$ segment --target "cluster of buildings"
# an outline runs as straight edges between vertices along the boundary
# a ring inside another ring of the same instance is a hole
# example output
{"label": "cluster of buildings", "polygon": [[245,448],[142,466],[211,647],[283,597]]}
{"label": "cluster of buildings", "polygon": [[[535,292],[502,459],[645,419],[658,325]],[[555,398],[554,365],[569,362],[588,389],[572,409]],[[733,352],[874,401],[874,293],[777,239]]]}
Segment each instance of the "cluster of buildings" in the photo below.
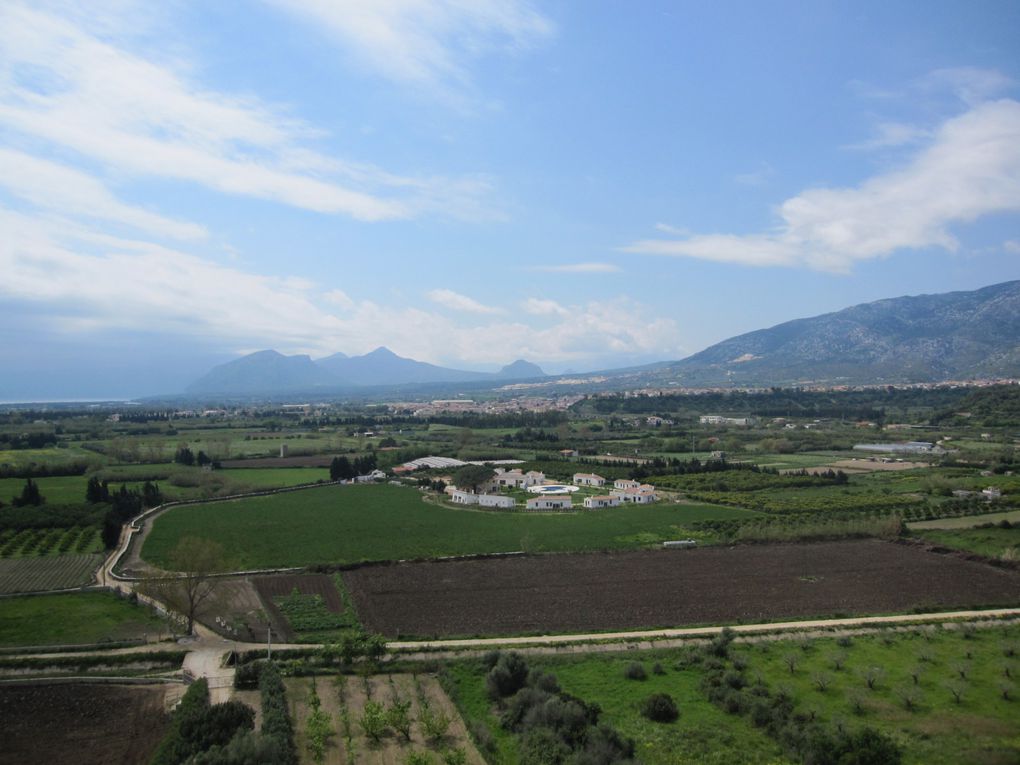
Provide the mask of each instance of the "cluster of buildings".
{"label": "cluster of buildings", "polygon": [[[450,485],[445,490],[453,503],[500,509],[515,509],[518,503],[514,497],[498,492],[508,489],[530,489],[546,487],[553,490],[526,499],[524,509],[528,511],[554,511],[571,510],[574,506],[571,494],[578,487],[600,488],[606,486],[608,480],[594,473],[577,473],[573,476],[572,487],[549,481],[541,471],[529,471],[497,469],[493,477],[473,491]],[[650,504],[657,500],[655,489],[652,485],[626,479],[618,479],[613,482],[608,494],[588,496],[582,502],[585,509],[600,509],[619,506],[626,503],[639,504]],[[556,487],[562,487],[562,491],[556,491]]]}

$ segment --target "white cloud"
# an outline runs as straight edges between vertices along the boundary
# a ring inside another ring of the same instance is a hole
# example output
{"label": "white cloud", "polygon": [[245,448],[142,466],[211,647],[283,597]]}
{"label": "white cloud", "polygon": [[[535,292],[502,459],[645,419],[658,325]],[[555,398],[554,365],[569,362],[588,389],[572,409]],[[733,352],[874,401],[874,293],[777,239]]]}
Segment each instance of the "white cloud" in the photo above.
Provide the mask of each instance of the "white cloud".
{"label": "white cloud", "polygon": [[205,237],[207,233],[203,227],[196,224],[173,220],[141,208],[125,204],[116,199],[101,181],[82,172],[17,151],[0,148],[0,184],[13,194],[37,206],[66,214],[90,217],[124,224],[156,235],[182,239],[196,239]]}
{"label": "white cloud", "polygon": [[955,250],[958,242],[950,231],[950,225],[971,222],[985,215],[1020,211],[1020,102],[1006,99],[984,104],[946,122],[935,132],[933,140],[902,169],[875,176],[853,188],[811,189],[783,202],[779,209],[780,223],[776,232],[746,235],[698,235],[680,239],[656,239],[636,241],[622,249],[628,252],[686,257],[759,266],[805,266],[820,270],[846,273],[856,261],[886,256],[902,249],[933,247]]}
{"label": "white cloud", "polygon": [[527,298],[522,305],[523,309],[528,313],[532,315],[558,315],[562,316],[569,315],[569,311],[557,302],[549,299]]}
{"label": "white cloud", "polygon": [[892,148],[919,143],[924,140],[930,139],[932,134],[930,130],[917,126],[904,123],[892,122],[882,122],[875,126],[875,134],[869,139],[859,143],[847,145],[846,149],[868,151],[880,149]]}
{"label": "white cloud", "polygon": [[500,309],[482,304],[472,298],[447,289],[435,289],[427,292],[427,297],[432,301],[447,308],[458,311],[481,314],[492,314],[499,313]]}
{"label": "white cloud", "polygon": [[974,106],[990,99],[1016,86],[1016,81],[996,70],[976,67],[941,68],[928,74],[920,82],[921,88],[927,90],[948,90],[967,105]]}
{"label": "white cloud", "polygon": [[774,169],[768,162],[761,162],[756,170],[750,172],[739,174],[734,177],[734,182],[740,185],[749,186],[761,186],[767,183],[770,178],[774,173]]}
{"label": "white cloud", "polygon": [[322,213],[341,214],[368,221],[404,218],[438,210],[451,216],[475,216],[488,187],[483,179],[407,178],[365,164],[344,162],[310,147],[323,134],[280,108],[249,97],[205,89],[183,74],[184,65],[166,66],[112,44],[110,33],[99,36],[56,15],[40,12],[14,1],[0,6],[0,123],[34,140],[44,140],[86,156],[128,176],[153,176],[197,183],[221,192],[264,199]]}
{"label": "white cloud", "polygon": [[1020,254],[1020,241],[1016,240],[1008,240],[1002,243],[1002,249],[1007,252],[1014,254]]}
{"label": "white cloud", "polygon": [[255,274],[141,240],[119,238],[58,218],[16,212],[0,206],[0,299],[33,305],[38,313],[67,333],[160,329],[162,333],[217,338],[237,349],[274,347],[282,352],[324,355],[339,351],[357,355],[384,344],[402,355],[428,361],[474,366],[506,363],[513,358],[578,363],[615,356],[622,360],[658,355],[683,355],[673,320],[648,318],[643,306],[625,298],[560,307],[537,314],[534,322],[498,320],[462,322],[438,312],[355,299],[337,287],[323,293],[307,279]]}
{"label": "white cloud", "polygon": [[553,24],[532,8],[526,0],[323,0],[266,0],[271,4],[325,32],[352,53],[362,64],[393,81],[451,95],[470,83],[466,62],[490,50],[521,50],[552,34]]}
{"label": "white cloud", "polygon": [[536,271],[558,273],[615,273],[620,271],[619,267],[613,264],[596,262],[585,262],[585,263],[545,266],[538,266],[531,269]]}

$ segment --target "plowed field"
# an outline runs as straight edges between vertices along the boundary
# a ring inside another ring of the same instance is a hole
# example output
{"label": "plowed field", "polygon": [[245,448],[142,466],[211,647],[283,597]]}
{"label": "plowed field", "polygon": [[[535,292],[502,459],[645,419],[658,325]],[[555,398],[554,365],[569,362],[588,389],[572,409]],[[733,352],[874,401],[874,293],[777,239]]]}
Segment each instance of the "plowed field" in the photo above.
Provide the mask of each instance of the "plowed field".
{"label": "plowed field", "polygon": [[343,574],[362,621],[369,628],[391,636],[457,636],[596,631],[679,626],[708,623],[757,622],[796,617],[872,614],[908,611],[916,607],[935,608],[1020,604],[1020,572],[1000,569],[952,555],[940,555],[921,548],[873,540],[805,544],[757,545],[661,551],[638,551],[418,563],[366,567]]}
{"label": "plowed field", "polygon": [[3,721],[3,744],[0,748],[0,765],[23,765],[27,763],[73,763],[77,765],[141,765],[148,762],[169,721],[164,704],[167,686],[129,686],[74,684],[0,686],[0,717]]}

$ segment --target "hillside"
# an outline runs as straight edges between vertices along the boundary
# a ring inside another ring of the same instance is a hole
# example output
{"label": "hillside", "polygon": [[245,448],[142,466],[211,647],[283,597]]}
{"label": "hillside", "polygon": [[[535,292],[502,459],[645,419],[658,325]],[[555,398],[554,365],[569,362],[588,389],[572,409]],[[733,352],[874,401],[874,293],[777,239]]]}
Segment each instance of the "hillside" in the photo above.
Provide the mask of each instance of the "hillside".
{"label": "hillside", "polygon": [[858,305],[833,313],[788,322],[725,340],[662,370],[662,375],[685,385],[782,385],[798,383],[899,383],[1020,376],[1020,280],[971,291],[895,298]]}

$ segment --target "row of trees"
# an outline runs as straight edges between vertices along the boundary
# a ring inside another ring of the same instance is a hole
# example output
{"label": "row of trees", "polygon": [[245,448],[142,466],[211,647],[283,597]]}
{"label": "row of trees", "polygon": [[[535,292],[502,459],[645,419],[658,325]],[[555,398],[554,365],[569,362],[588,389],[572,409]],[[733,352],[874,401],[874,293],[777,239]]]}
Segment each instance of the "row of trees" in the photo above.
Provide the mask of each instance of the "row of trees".
{"label": "row of trees", "polygon": [[330,480],[350,480],[360,475],[365,475],[378,468],[376,454],[369,454],[363,457],[356,457],[352,460],[344,456],[334,457],[330,465]]}

